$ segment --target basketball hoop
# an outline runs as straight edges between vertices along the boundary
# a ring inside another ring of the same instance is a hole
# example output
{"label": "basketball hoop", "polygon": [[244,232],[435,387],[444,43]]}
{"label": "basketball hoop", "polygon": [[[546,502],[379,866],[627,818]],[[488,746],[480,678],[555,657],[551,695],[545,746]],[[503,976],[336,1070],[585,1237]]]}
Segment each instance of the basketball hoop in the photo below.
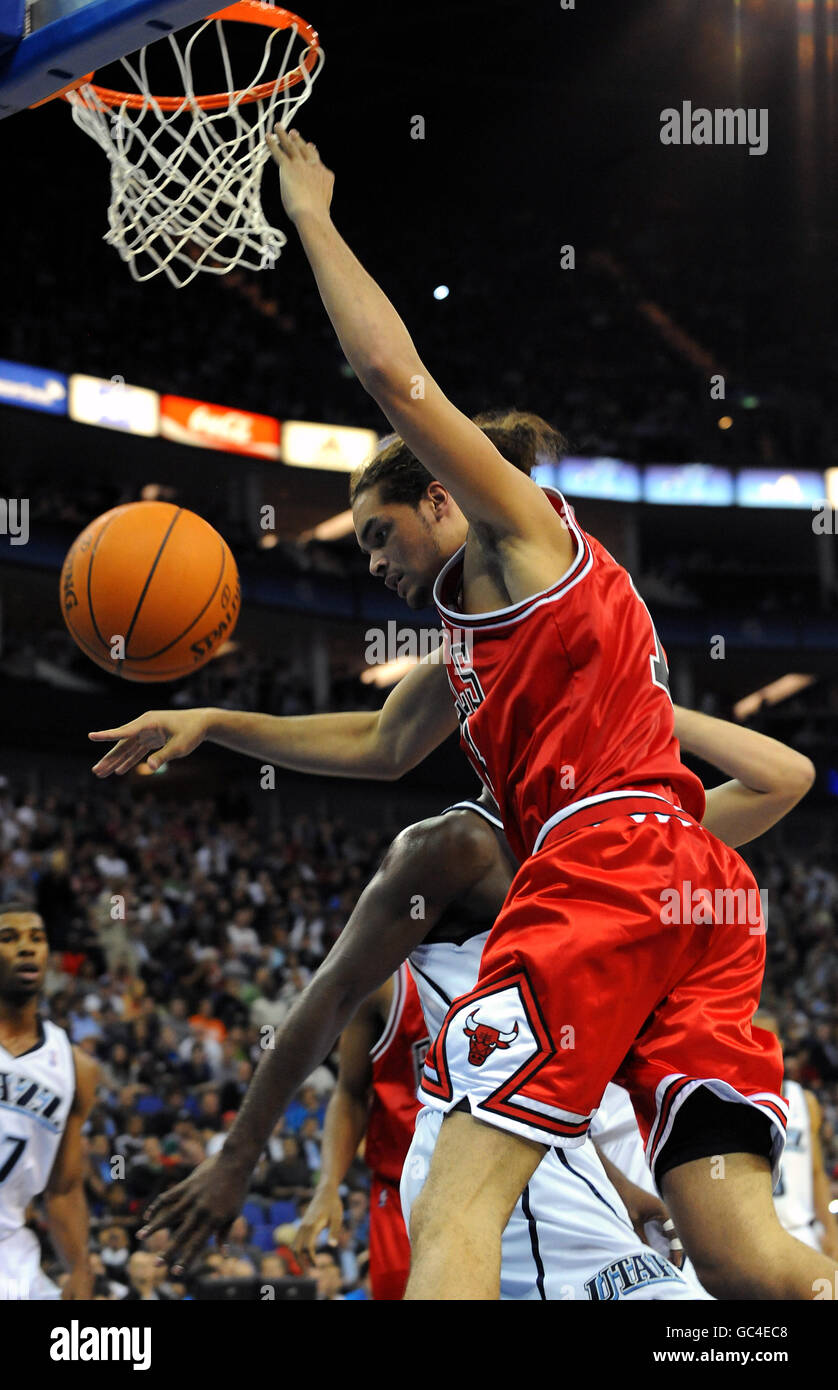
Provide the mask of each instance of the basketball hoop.
{"label": "basketball hoop", "polygon": [[[199,271],[222,275],[235,267],[272,268],[287,238],[267,222],[261,206],[260,185],[264,166],[271,156],[264,137],[278,121],[286,128],[309,95],[324,58],[317,34],[302,18],[262,0],[240,0],[205,19],[184,43],[176,32],[167,35],[183,87],[183,95],[153,96],[150,86],[148,51],[163,48],[162,39],[121,61],[137,90],[117,91],[90,81],[64,94],[76,123],[103,148],[110,162],[111,198],[105,242],[115,247],[137,281],[145,281],[162,272],[177,288],[188,284]],[[224,29],[231,22],[265,26],[266,46],[256,73],[246,84],[236,84]],[[215,29],[226,90],[207,95],[196,94],[193,73],[196,43]]]}

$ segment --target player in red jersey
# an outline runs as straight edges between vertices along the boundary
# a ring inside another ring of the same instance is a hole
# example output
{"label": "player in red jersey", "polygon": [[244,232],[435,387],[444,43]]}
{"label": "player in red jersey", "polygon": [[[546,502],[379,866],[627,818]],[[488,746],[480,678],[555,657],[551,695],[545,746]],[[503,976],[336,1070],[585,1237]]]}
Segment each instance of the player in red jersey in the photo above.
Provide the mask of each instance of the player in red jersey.
{"label": "player in red jersey", "polygon": [[405,964],[365,1001],[341,1035],[338,1080],[327,1109],[323,1135],[322,1168],[315,1193],[299,1227],[295,1245],[313,1257],[317,1238],[326,1226],[333,1241],[337,1239],[343,1220],[343,1206],[338,1190],[365,1134],[365,1160],[371,1171],[369,1255],[373,1296],[376,1301],[402,1300],[409,1271],[410,1249],[401,1209],[399,1186],[405,1156],[412,1140],[419,1105],[416,1096],[429,1039],[416,987]]}
{"label": "player in red jersey", "polygon": [[[450,403],[428,373],[396,312],[339,235],[329,217],[333,177],[299,133],[276,129],[270,145],[280,167],[283,203],[298,232],[349,364],[400,435],[354,489],[353,522],[372,571],[415,607],[435,582],[442,619],[458,630],[444,665],[425,662],[376,715],[316,716],[285,722],[215,711],[151,713],[121,729],[96,735],[123,739],[96,767],[100,775],[126,770],[155,746],[157,762],[189,752],[205,738],[303,770],[390,778],[414,765],[452,729],[441,695],[450,676],[464,747],[498,801],[514,851],[525,857],[484,952],[477,992],[454,1004],[433,1053],[431,1076],[446,1117],[427,1183],[412,1215],[413,1266],[408,1298],[497,1298],[501,1232],[547,1146],[580,1144],[606,1083],[614,1074],[629,1088],[659,1185],[702,1283],[719,1297],[812,1299],[816,1279],[833,1277],[835,1263],[789,1238],[776,1219],[771,1196],[786,1114],[777,1041],[750,1026],[764,969],[763,922],[743,923],[729,907],[757,890],[739,856],[701,829],[702,787],[680,764],[663,655],[648,614],[625,571],[578,525],[561,497],[550,497],[514,465],[515,430],[506,451]],[[490,1088],[463,1035],[479,995],[488,1032],[513,1036]],[[672,919],[667,893],[686,901],[686,921]],[[717,1182],[711,1156],[725,1154],[725,1182]],[[254,1106],[268,1100],[267,1077]]]}

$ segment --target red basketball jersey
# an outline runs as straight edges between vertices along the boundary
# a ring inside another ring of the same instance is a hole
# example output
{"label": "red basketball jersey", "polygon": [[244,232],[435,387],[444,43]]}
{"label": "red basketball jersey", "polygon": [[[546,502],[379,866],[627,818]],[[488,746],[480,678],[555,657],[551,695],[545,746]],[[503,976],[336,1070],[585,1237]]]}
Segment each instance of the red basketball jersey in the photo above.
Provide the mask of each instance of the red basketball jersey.
{"label": "red basketball jersey", "polygon": [[417,1095],[429,1039],[417,991],[406,965],[402,964],[394,978],[393,1002],[384,1032],[371,1054],[373,1070],[373,1098],[367,1129],[365,1155],[367,1164],[375,1176],[398,1185],[407,1152],[413,1137],[416,1116],[420,1107]]}
{"label": "red basketball jersey", "polygon": [[512,850],[521,861],[537,849],[566,806],[619,789],[669,789],[667,795],[700,822],[704,812],[703,784],[680,762],[665,656],[648,611],[627,573],[601,544],[582,530],[561,493],[544,489],[576,542],[576,555],[568,571],[551,587],[498,612],[464,615],[459,608],[464,546],[449,560],[436,581],[434,597],[444,625],[448,676],[455,699],[464,751],[498,803]]}

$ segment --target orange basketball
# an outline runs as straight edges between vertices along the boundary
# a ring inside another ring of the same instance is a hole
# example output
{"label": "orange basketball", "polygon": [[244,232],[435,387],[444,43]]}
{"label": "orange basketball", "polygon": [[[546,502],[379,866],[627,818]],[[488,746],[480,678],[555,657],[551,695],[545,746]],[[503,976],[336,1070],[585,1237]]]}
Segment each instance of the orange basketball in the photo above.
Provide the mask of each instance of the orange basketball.
{"label": "orange basketball", "polygon": [[234,631],[240,608],[240,585],[235,561],[224,539],[201,516],[167,502],[135,502],[112,509],[95,519],[73,542],[62,567],[60,598],[63,618],[75,642],[99,667],[126,679],[141,682],[172,681],[193,672],[213,656]]}

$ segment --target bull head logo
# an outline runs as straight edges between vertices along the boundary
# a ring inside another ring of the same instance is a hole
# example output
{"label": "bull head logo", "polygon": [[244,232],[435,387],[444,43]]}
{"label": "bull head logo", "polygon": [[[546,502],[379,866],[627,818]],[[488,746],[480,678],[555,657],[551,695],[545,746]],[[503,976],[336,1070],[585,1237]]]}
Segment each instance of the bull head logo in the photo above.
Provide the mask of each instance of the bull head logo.
{"label": "bull head logo", "polygon": [[496,1048],[508,1049],[518,1034],[519,1026],[517,1020],[512,1031],[505,1033],[488,1025],[478,1024],[476,1018],[478,1010],[474,1010],[468,1017],[463,1032],[469,1039],[468,1062],[476,1067],[482,1065]]}

